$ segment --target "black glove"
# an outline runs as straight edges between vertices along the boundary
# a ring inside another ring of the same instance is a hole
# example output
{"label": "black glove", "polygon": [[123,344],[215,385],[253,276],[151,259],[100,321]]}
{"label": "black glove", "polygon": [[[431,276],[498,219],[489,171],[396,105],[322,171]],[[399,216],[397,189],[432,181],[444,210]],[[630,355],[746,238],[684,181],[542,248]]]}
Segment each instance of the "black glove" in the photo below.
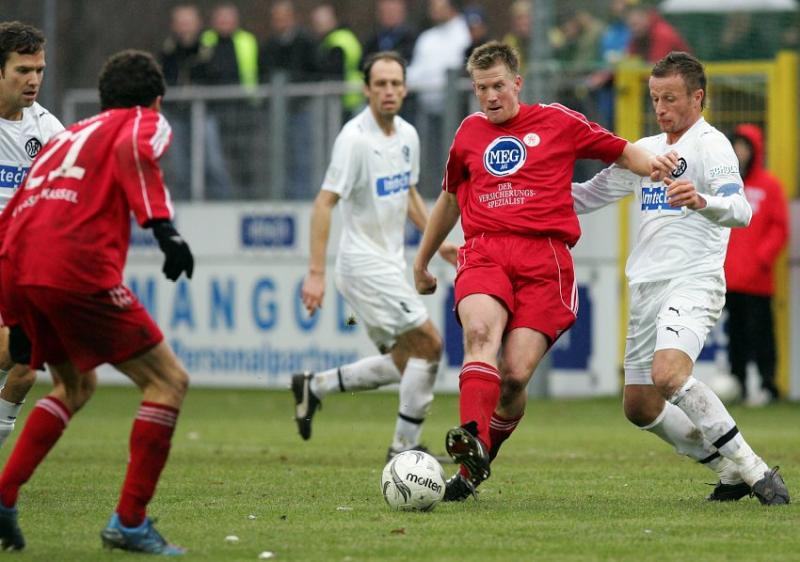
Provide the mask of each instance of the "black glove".
{"label": "black glove", "polygon": [[169,280],[176,281],[180,276],[182,272],[186,273],[187,278],[191,278],[194,266],[194,259],[188,244],[185,242],[169,220],[159,220],[157,221],[151,221],[150,226],[162,252],[165,254],[165,260],[162,271]]}

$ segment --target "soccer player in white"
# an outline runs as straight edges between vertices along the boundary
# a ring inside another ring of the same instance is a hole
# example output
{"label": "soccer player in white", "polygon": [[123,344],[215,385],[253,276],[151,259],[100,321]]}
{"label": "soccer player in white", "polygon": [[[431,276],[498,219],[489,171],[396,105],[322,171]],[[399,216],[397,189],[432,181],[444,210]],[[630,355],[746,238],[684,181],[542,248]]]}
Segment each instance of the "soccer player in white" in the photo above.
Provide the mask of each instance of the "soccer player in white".
{"label": "soccer player in white", "polygon": [[671,177],[657,183],[612,165],[587,182],[573,185],[575,208],[579,214],[595,210],[634,192],[641,206],[641,221],[636,244],[625,267],[630,289],[630,311],[625,358],[624,412],[631,422],[673,445],[676,451],[712,468],[721,479],[708,499],[715,501],[737,500],[748,494],[755,495],[764,505],[789,503],[789,495],[781,476],[752,451],[724,405],[709,387],[692,376],[693,366],[708,333],[718,319],[724,303],[725,289],[723,266],[731,227],[747,227],[753,212],[744,196],[736,155],[726,137],[702,118],[707,82],[702,64],[688,53],[672,52],[654,65],[649,82],[651,99],[661,134],[641,139],[636,143],[657,154],[676,151],[680,162]]}
{"label": "soccer player in white", "polygon": [[[41,31],[31,26],[18,22],[0,22],[0,212],[4,208],[26,175],[33,159],[52,136],[64,129],[63,125],[36,101],[42,82],[45,66],[45,39]],[[9,351],[9,328],[0,325],[0,374],[5,381],[0,393],[0,447],[14,429],[16,419],[26,395],[36,379],[35,373],[24,364],[14,364]],[[15,341],[19,338],[28,341],[19,327],[13,327]],[[22,362],[24,352],[18,359]]]}
{"label": "soccer player in white", "polygon": [[[328,393],[367,390],[399,382],[399,407],[394,438],[387,454],[388,459],[401,451],[420,448],[421,427],[433,399],[433,390],[443,344],[419,296],[405,278],[404,233],[407,216],[422,231],[429,215],[417,188],[420,152],[418,135],[414,127],[398,115],[407,91],[405,83],[406,62],[395,52],[380,52],[369,57],[364,64],[365,81],[364,90],[369,106],[344,125],[335,142],[331,162],[313,208],[311,223],[311,243],[309,269],[302,288],[302,301],[311,315],[322,305],[325,289],[325,260],[332,210],[340,200],[344,225],[335,267],[335,283],[380,352],[351,364],[321,372],[296,374],[291,381],[296,403],[295,416],[302,439],[310,438],[312,418],[320,402]],[[455,265],[457,247],[445,242],[440,249],[441,255]]]}

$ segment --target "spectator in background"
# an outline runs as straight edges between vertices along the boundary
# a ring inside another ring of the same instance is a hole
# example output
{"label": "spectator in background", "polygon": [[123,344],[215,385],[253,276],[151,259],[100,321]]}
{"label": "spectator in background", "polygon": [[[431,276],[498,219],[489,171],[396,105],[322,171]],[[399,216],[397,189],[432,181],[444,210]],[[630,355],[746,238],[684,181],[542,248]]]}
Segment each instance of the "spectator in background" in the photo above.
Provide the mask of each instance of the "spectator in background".
{"label": "spectator in background", "polygon": [[[159,57],[167,86],[185,86],[211,83],[212,79],[208,62],[203,55],[208,55],[208,51],[201,51],[200,38],[203,22],[197,6],[192,4],[176,5],[171,12],[170,34],[164,41]],[[170,103],[164,108],[164,112],[172,126],[173,136],[172,148],[164,157],[164,171],[175,199],[191,199],[191,119],[188,104]],[[219,127],[214,117],[207,115],[205,126],[205,179],[208,192],[214,194],[230,193],[231,181],[223,158]]]}
{"label": "spectator in background", "polygon": [[328,3],[318,5],[312,10],[310,16],[312,30],[318,42],[318,67],[322,78],[328,80],[344,80],[354,89],[342,97],[343,111],[343,120],[349,119],[362,102],[361,86],[362,82],[362,74],[360,70],[360,66],[362,55],[362,47],[357,37],[347,26],[340,24],[334,6]]}
{"label": "spectator in background", "polygon": [[258,42],[253,34],[240,28],[240,18],[238,9],[235,4],[225,3],[216,6],[213,10],[211,18],[211,28],[201,34],[201,44],[209,63],[211,74],[211,83],[218,84],[240,84],[244,86],[255,86],[258,82]]}
{"label": "spectator in background", "polygon": [[753,14],[744,12],[734,12],[726,16],[724,28],[720,37],[717,52],[714,58],[718,60],[727,60],[746,59],[750,60],[769,59],[773,57],[772,41],[764,34],[761,26],[754,24]]}
{"label": "spectator in background", "polygon": [[586,83],[589,90],[595,93],[598,115],[598,121],[606,128],[613,129],[615,125],[614,100],[614,68],[625,55],[631,38],[631,33],[626,21],[626,17],[628,6],[636,4],[637,0],[611,0],[609,21],[600,39],[600,57],[606,67],[596,71],[588,76]]}
{"label": "spectator in background", "polygon": [[516,0],[511,5],[509,11],[510,19],[509,23],[510,31],[504,35],[502,41],[515,49],[520,58],[520,75],[525,76],[525,64],[529,51],[533,19],[532,6],[532,0]]}
{"label": "spectator in background", "polygon": [[420,34],[415,45],[413,57],[407,73],[407,82],[410,88],[423,88],[417,93],[416,124],[425,149],[422,153],[422,163],[423,177],[426,172],[433,170],[437,172],[443,167],[445,152],[443,125],[443,114],[445,103],[445,89],[449,71],[454,70],[460,72],[463,66],[465,51],[471,42],[470,34],[465,18],[460,12],[454,0],[428,0],[428,15],[435,25]]}
{"label": "spectator in background", "polygon": [[414,28],[407,23],[407,0],[377,0],[377,19],[378,27],[376,32],[364,43],[364,60],[374,53],[384,51],[393,51],[399,53],[406,61],[410,61],[412,56],[417,34]]}
{"label": "spectator in background", "polygon": [[268,82],[276,72],[286,72],[289,81],[296,82],[308,81],[314,78],[317,71],[316,62],[316,45],[311,36],[298,25],[295,5],[292,0],[280,0],[273,4],[270,10],[270,24],[271,34],[262,46],[259,59],[260,65],[260,77],[263,82]]}
{"label": "spectator in background", "polygon": [[465,65],[473,50],[479,46],[489,41],[489,32],[485,17],[485,13],[482,7],[478,5],[472,5],[464,9],[463,13],[470,33],[471,42],[465,51],[464,62]]}
{"label": "spectator in background", "polygon": [[628,54],[639,57],[645,62],[654,63],[660,60],[672,51],[690,52],[692,50],[677,30],[663,18],[657,9],[639,6],[631,8],[627,15],[627,23],[631,31],[631,38],[628,48]]}
{"label": "spectator in background", "polygon": [[605,25],[586,10],[578,10],[571,13],[561,24],[556,35],[557,39],[554,46],[555,56],[569,68],[584,72],[598,68],[601,63],[600,46],[602,36],[605,30]]}
{"label": "spectator in background", "polygon": [[[764,169],[764,143],[761,129],[757,125],[745,124],[736,128],[733,138],[733,148],[738,158],[740,173],[744,182],[745,195],[751,205],[753,214],[750,226],[745,229],[732,229],[725,266],[727,287],[726,302],[729,339],[728,349],[731,372],[740,382],[744,397],[751,405],[762,405],[779,398],[775,381],[776,353],[773,324],[772,299],[774,292],[774,269],[778,256],[787,243],[789,232],[787,203],[783,188],[778,179]],[[761,379],[761,394],[748,397],[746,381],[747,365],[752,359],[756,362]]]}
{"label": "spectator in background", "polygon": [[199,55],[200,47],[199,37],[202,29],[202,20],[197,6],[192,4],[176,5],[171,12],[170,35],[164,40],[159,57],[166,83],[170,86],[183,86],[208,82],[208,69]]}
{"label": "spectator in background", "polygon": [[[208,61],[210,85],[229,85],[238,84],[246,88],[257,87],[259,77],[258,42],[253,34],[240,28],[240,17],[238,8],[233,3],[221,3],[213,8],[210,22],[212,27],[204,31],[200,36],[201,54]],[[257,161],[263,151],[249,139],[257,136],[256,132],[248,129],[257,127],[259,123],[253,105],[241,100],[229,102],[218,102],[209,107],[210,123],[212,127],[221,127],[220,137],[224,134],[226,141],[221,147],[236,174],[237,182],[244,191],[254,186],[256,182],[253,169],[248,163]],[[228,199],[234,195],[232,187],[225,191],[215,191],[210,185],[207,194],[212,199]],[[238,192],[237,197],[244,197],[246,193]]]}
{"label": "spectator in background", "polygon": [[[261,80],[267,83],[279,73],[284,73],[288,82],[302,82],[314,79],[317,73],[316,44],[309,34],[298,25],[295,6],[293,0],[280,0],[272,5],[270,12],[270,21],[271,35],[262,47],[260,59]],[[307,149],[310,145],[311,118],[307,98],[294,98],[289,99],[286,150],[283,159],[287,166],[287,183],[285,194],[292,199],[301,199],[311,195],[312,191],[310,169],[308,165]]]}

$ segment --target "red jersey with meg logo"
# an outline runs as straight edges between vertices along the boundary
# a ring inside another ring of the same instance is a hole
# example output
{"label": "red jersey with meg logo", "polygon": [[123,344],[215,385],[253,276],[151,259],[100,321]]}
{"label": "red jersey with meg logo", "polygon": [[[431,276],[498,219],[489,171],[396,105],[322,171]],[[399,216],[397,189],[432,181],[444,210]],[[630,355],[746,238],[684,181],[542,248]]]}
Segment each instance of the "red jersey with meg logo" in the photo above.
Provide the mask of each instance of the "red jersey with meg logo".
{"label": "red jersey with meg logo", "polygon": [[457,195],[461,212],[461,223],[466,239],[483,234],[496,234],[530,236],[552,236],[573,247],[580,237],[580,227],[572,205],[571,184],[575,160],[585,158],[600,159],[607,163],[617,160],[628,143],[582,115],[559,104],[521,105],[517,116],[499,125],[492,124],[483,113],[475,113],[464,120],[457,132],[450,150],[442,189]]}

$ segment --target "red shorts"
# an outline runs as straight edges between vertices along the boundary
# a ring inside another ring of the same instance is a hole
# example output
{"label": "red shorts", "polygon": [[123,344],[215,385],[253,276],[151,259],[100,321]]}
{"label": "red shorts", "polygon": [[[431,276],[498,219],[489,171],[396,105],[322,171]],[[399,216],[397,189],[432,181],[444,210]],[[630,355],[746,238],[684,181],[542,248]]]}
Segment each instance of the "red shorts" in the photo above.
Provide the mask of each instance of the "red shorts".
{"label": "red shorts", "polygon": [[57,364],[69,360],[82,372],[88,371],[104,363],[116,364],[127,360],[155,346],[164,339],[161,331],[135,296],[128,288],[122,285],[112,289],[89,294],[48,287],[15,285],[10,277],[9,267],[2,270],[2,292],[13,295],[13,300],[5,302],[22,325],[32,343],[31,368],[41,368],[44,363]]}
{"label": "red shorts", "polygon": [[468,241],[459,251],[459,261],[455,284],[456,312],[461,299],[472,294],[486,294],[494,297],[504,304],[509,313],[506,332],[522,327],[533,329],[544,334],[549,340],[551,345],[575,322],[578,306],[578,294],[574,275],[573,262],[567,244],[551,237],[525,237],[509,235],[505,236],[477,236]]}

